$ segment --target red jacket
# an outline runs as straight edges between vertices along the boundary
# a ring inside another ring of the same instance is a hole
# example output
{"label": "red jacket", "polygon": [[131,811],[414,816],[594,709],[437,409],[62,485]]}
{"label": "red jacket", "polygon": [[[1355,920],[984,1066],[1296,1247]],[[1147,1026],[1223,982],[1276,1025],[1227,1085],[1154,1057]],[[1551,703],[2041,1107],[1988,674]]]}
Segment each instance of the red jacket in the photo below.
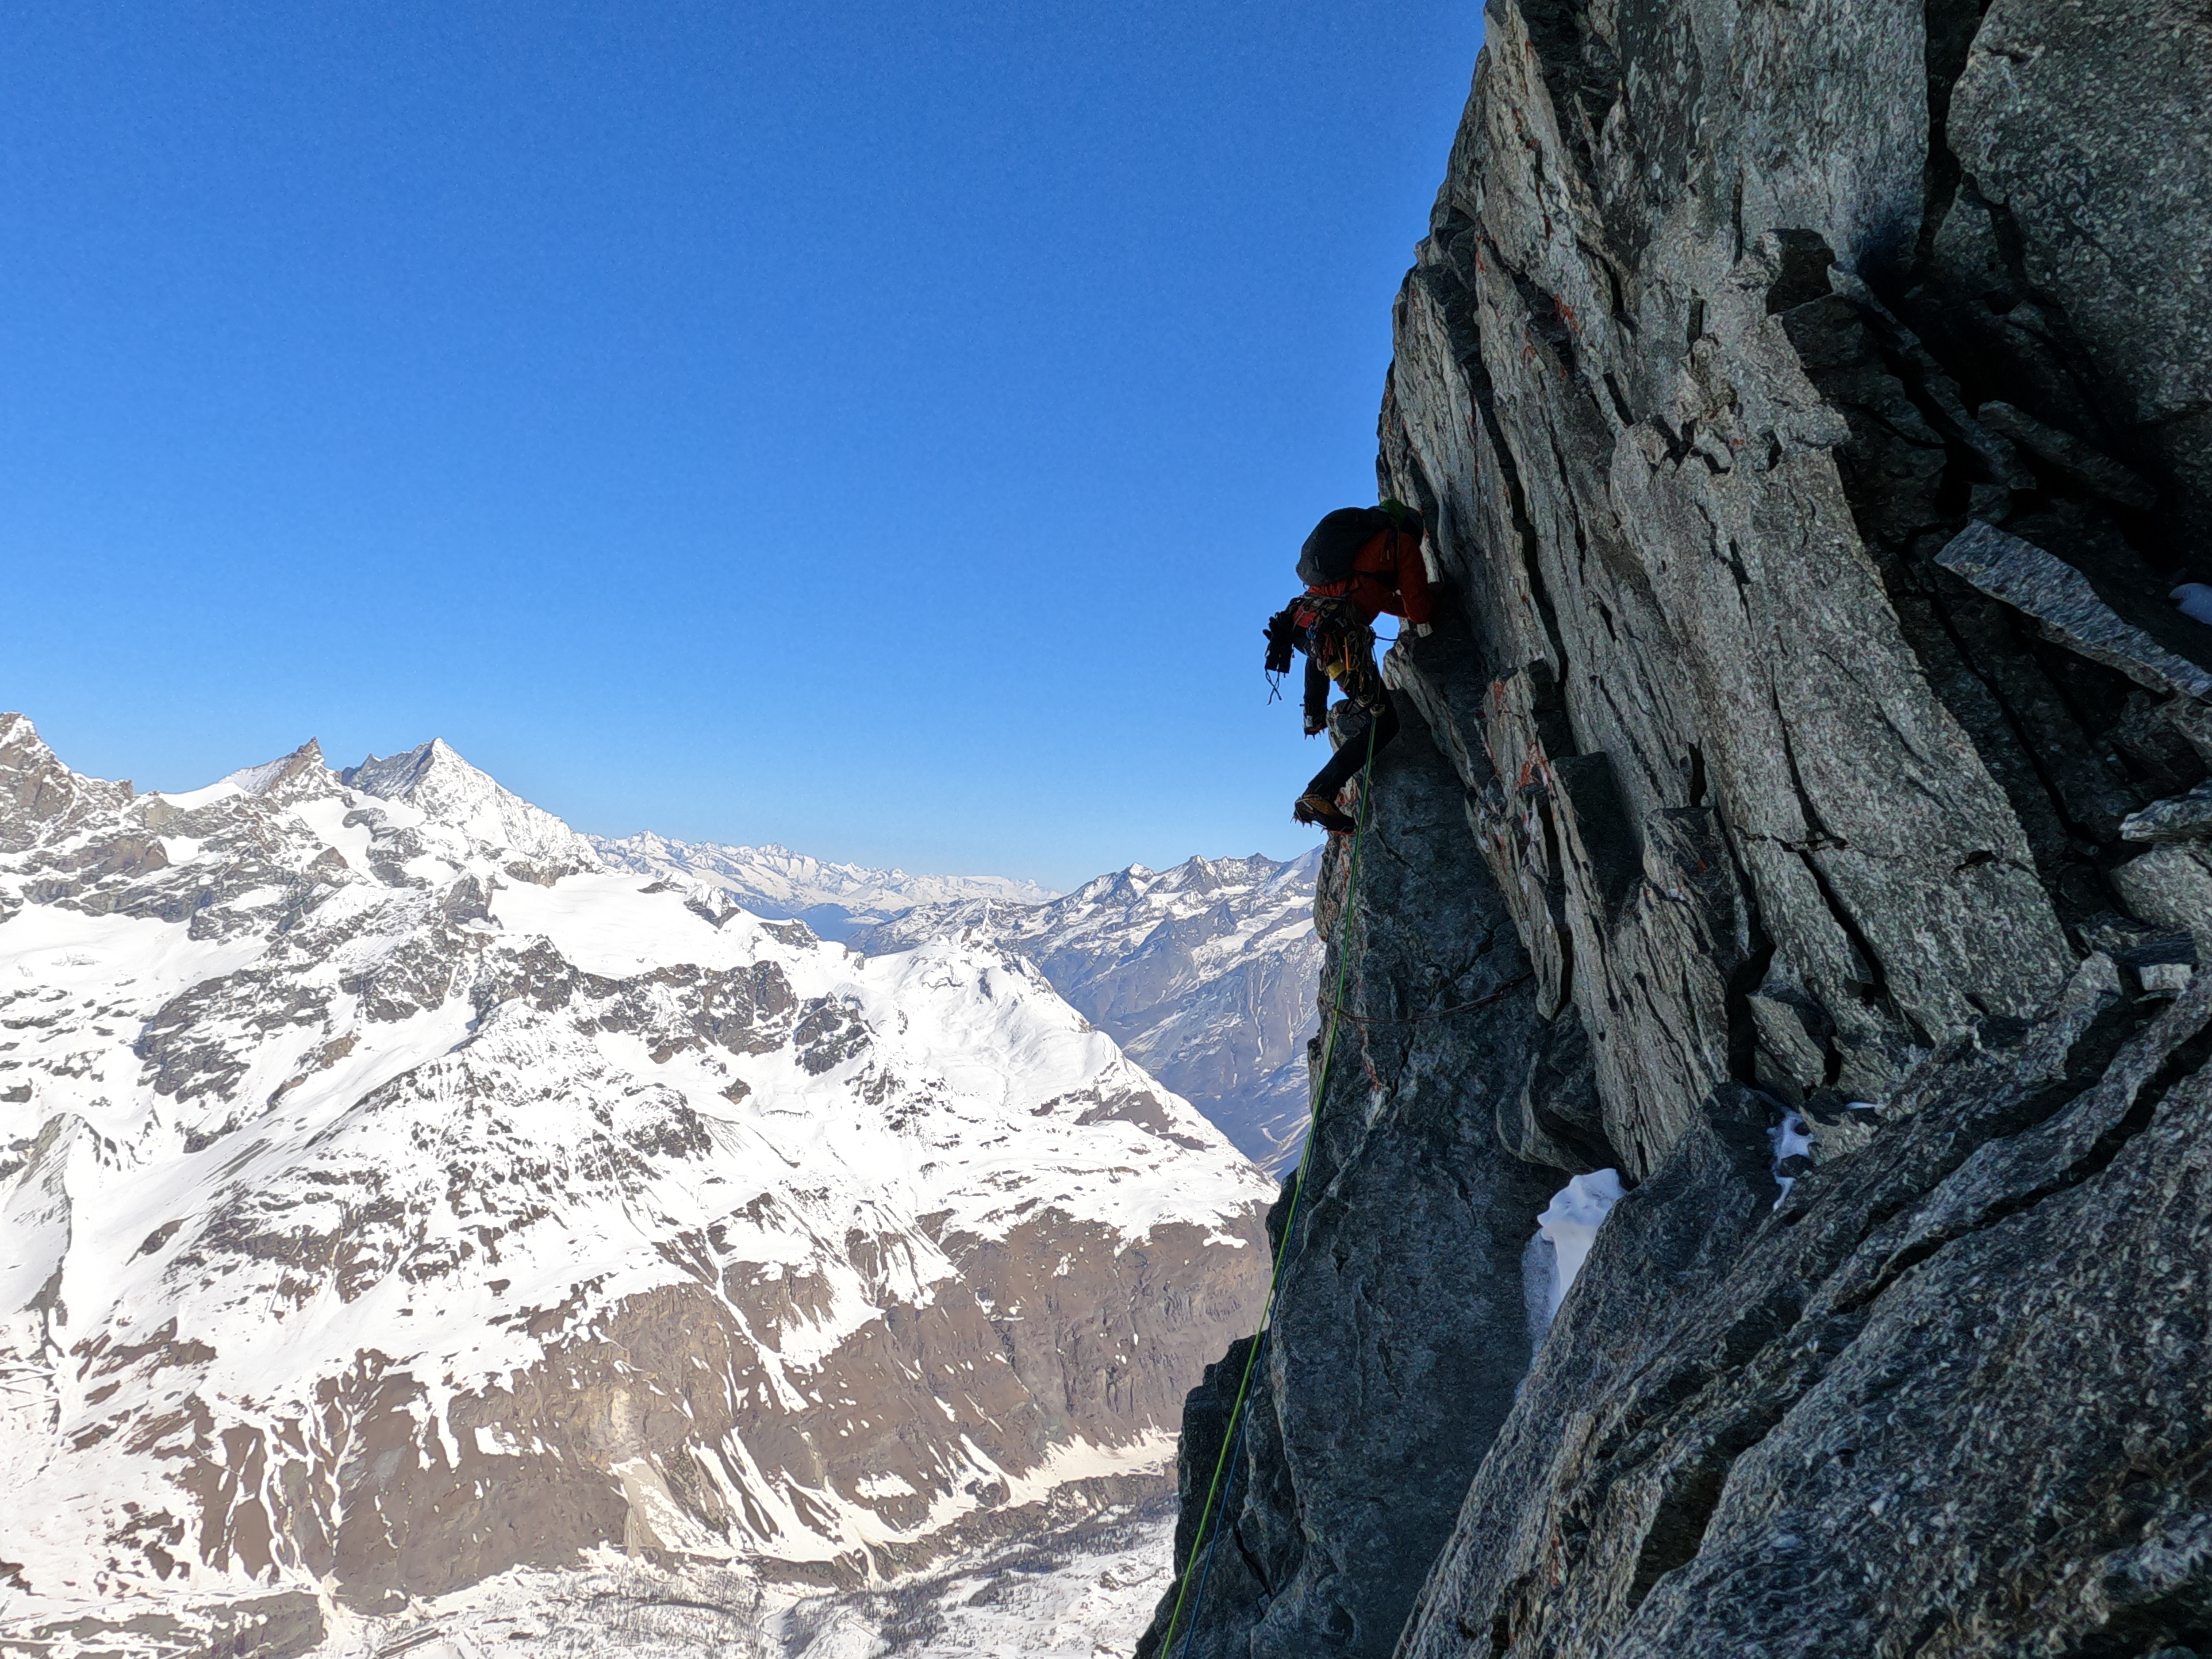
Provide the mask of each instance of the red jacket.
{"label": "red jacket", "polygon": [[1348,597],[1370,624],[1381,612],[1396,615],[1416,625],[1431,621],[1431,592],[1417,532],[1383,530],[1362,545],[1355,556],[1352,576],[1346,581],[1310,586],[1308,592],[1333,597]]}

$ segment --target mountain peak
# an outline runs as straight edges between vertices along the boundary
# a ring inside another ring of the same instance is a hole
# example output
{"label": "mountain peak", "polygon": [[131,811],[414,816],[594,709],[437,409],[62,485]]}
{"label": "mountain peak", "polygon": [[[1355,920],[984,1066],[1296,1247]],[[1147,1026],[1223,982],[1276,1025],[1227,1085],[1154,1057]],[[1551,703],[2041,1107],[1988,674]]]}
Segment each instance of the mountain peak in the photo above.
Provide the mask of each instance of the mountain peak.
{"label": "mountain peak", "polygon": [[225,787],[257,798],[269,795],[282,785],[304,774],[320,775],[328,771],[318,739],[311,738],[294,750],[261,764],[239,769],[220,780],[217,787]]}
{"label": "mountain peak", "polygon": [[19,712],[0,712],[0,750],[27,750],[33,747],[43,752],[51,753],[39,735],[33,722]]}
{"label": "mountain peak", "polygon": [[598,869],[600,861],[588,842],[557,817],[508,791],[488,774],[469,763],[444,738],[435,738],[412,749],[387,757],[369,757],[337,774],[343,786],[380,799],[405,802],[434,820],[462,830],[477,842],[519,854],[530,861],[578,870]]}
{"label": "mountain peak", "polygon": [[457,768],[460,775],[481,780],[485,786],[498,787],[489,776],[471,766],[441,738],[434,738],[414,748],[384,758],[370,754],[360,764],[343,769],[339,775],[343,785],[384,799],[406,799],[435,769]]}
{"label": "mountain peak", "polygon": [[0,851],[18,851],[45,840],[65,836],[90,812],[129,803],[134,793],[129,782],[112,782],[80,776],[61,764],[27,717],[17,713],[0,714]]}

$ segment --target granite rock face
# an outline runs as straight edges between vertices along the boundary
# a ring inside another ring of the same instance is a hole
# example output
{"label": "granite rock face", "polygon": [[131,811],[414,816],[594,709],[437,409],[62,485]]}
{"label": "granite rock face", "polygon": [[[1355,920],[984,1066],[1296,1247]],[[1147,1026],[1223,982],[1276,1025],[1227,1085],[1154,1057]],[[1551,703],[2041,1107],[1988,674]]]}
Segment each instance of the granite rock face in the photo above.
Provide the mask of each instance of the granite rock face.
{"label": "granite rock face", "polygon": [[[1362,1203],[1357,1249],[1292,1229],[1224,1540],[1185,1606],[1173,1653],[1529,1656],[2212,1654],[2211,1214],[2204,1207],[2211,994],[2195,968],[2212,922],[2212,851],[2199,827],[2212,735],[2212,634],[2168,595],[2206,577],[2212,245],[2212,15],[2167,3],[1825,0],[1785,8],[1498,0],[1431,225],[1401,295],[1381,422],[1381,488],[1421,507],[1455,615],[1384,665],[1413,720],[1370,785],[1373,821],[1349,928],[1316,918],[1354,985],[1398,983],[1427,961],[1515,957],[1515,993],[1429,1033],[1455,1130],[1395,1121],[1399,1028],[1352,1024],[1357,1100],[1327,1094],[1311,1191],[1346,1182],[1331,1154],[1356,1125],[1364,1164],[1405,1170]],[[1627,1187],[1536,1349],[1498,1320],[1548,1188],[1607,1167]],[[1394,1522],[1357,1597],[1322,1589],[1383,1534],[1278,1426],[1316,1415],[1370,1453],[1363,1498]],[[1236,1378],[1218,1366],[1186,1408],[1186,1504],[1203,1498]],[[1472,1468],[1447,1537],[1423,1559],[1432,1489]],[[1413,1195],[1449,1169],[1463,1208],[1449,1220]],[[1461,810],[1440,815],[1409,779],[1437,767]],[[1402,1388],[1370,1401],[1344,1382],[1372,1365]]]}

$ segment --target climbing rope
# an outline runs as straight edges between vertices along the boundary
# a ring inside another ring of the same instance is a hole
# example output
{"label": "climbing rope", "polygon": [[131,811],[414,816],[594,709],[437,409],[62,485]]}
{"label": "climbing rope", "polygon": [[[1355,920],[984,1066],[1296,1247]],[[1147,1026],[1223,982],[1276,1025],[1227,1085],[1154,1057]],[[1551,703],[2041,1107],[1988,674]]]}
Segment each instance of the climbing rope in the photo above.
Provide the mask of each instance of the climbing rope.
{"label": "climbing rope", "polygon": [[[1191,1587],[1189,1564],[1204,1550],[1196,1601],[1191,1607],[1194,1630],[1222,1530],[1216,1512],[1226,1513],[1227,1485],[1233,1487],[1235,1462],[1247,1424],[1245,1407],[1250,1381],[1271,1328],[1272,1314],[1283,1279],[1302,1243],[1295,1231],[1305,1185],[1305,1164],[1310,1161],[1333,1062],[1338,1032],[1346,1018],[1343,998],[1350,957],[1349,935],[1370,805],[1372,767],[1376,749],[1376,722],[1370,718],[1368,752],[1360,774],[1359,807],[1347,872],[1338,946],[1339,968],[1329,1004],[1331,1013],[1312,1101],[1307,1134],[1282,1234],[1282,1243],[1263,1303],[1258,1330],[1246,1358],[1200,1519],[1160,1652],[1164,1659],[1173,1659],[1175,1639]],[[1183,1635],[1186,1650],[1191,1633]]]}

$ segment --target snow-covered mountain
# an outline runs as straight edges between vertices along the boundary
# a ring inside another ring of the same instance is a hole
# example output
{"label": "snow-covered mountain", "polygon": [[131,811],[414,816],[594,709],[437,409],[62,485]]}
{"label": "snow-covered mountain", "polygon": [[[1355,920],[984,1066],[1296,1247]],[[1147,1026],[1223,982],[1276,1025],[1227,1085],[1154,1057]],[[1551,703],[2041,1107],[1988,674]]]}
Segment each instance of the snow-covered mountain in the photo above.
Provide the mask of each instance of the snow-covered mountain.
{"label": "snow-covered mountain", "polygon": [[776,845],[750,847],[678,841],[647,832],[619,839],[592,838],[592,846],[611,867],[714,886],[745,909],[765,918],[803,921],[823,938],[841,940],[916,907],[971,900],[1033,904],[1055,896],[1050,890],[1012,878],[923,875],[823,861]]}
{"label": "snow-covered mountain", "polygon": [[901,951],[936,939],[964,938],[1034,960],[1056,990],[1155,1076],[1193,1103],[1263,1168],[1279,1175],[1296,1159],[1309,1108],[1304,1044],[1313,1028],[1322,951],[1310,917],[1319,849],[1287,863],[1261,857],[1191,860],[1162,872],[1138,865],[1096,878],[1066,896],[1010,878],[922,876],[823,862],[780,847],[750,848],[675,841],[647,832],[617,840],[591,838],[591,847],[608,866],[674,880],[708,884],[756,915],[804,921],[816,932],[872,954]]}
{"label": "snow-covered mountain", "polygon": [[1202,1361],[1251,1324],[1266,1273],[1259,1218],[1273,1185],[1015,956],[978,936],[872,959],[742,911],[713,890],[604,866],[586,843],[438,744],[333,773],[313,745],[191,794],[149,795],[70,772],[19,715],[0,720],[0,1619],[183,1615],[226,1599],[268,1622],[386,1611],[517,1567],[565,1565],[610,1547],[672,1559],[782,1563],[853,1581],[1070,1481],[1154,1464]]}
{"label": "snow-covered mountain", "polygon": [[1163,872],[1133,865],[1046,903],[1014,904],[988,898],[919,908],[852,938],[854,946],[874,953],[908,949],[933,939],[953,939],[1029,956],[1064,997],[1173,1090],[1192,1100],[1255,1161],[1278,1174],[1296,1159],[1308,1113],[1305,1042],[1313,1030],[1322,948],[1313,927],[1312,904],[1320,849],[1286,863],[1260,857],[1191,860]]}

